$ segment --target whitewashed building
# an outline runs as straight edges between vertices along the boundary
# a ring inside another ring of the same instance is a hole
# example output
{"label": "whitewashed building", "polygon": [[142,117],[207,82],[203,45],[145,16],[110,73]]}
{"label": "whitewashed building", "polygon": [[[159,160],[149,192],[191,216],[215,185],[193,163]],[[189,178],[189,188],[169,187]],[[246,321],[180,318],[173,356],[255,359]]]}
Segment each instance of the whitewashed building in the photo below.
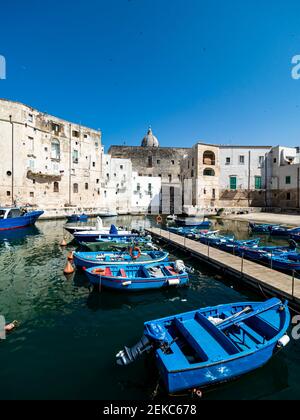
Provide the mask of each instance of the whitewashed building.
{"label": "whitewashed building", "polygon": [[150,213],[151,214],[158,214],[160,209],[161,201],[162,180],[161,177],[157,177],[139,176],[137,172],[133,172],[132,177],[132,185],[131,206],[131,210],[133,213],[142,214]]}
{"label": "whitewashed building", "polygon": [[111,211],[116,212],[119,214],[127,214],[131,212],[132,182],[132,162],[128,159],[113,158],[109,155],[103,153],[102,180],[103,178],[102,187],[102,205]]}

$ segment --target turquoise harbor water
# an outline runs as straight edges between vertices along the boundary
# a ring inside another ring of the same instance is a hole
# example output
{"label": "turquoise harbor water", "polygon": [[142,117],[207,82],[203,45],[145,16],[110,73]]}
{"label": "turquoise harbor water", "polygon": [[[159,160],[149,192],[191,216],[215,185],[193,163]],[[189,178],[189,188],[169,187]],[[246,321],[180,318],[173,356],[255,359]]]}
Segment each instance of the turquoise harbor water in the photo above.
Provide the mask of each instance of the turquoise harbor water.
{"label": "turquoise harbor water", "polygon": [[[190,288],[167,290],[134,295],[120,294],[104,291],[100,294],[89,291],[85,284],[84,274],[76,274],[73,279],[67,280],[62,273],[65,264],[67,252],[73,248],[61,249],[59,244],[63,236],[63,221],[38,223],[36,228],[28,229],[26,237],[23,231],[0,234],[0,313],[9,321],[16,319],[21,322],[20,327],[4,341],[0,342],[1,369],[0,374],[0,399],[151,399],[158,383],[155,371],[145,359],[126,368],[115,366],[115,354],[126,345],[132,345],[141,337],[144,321],[182,312],[205,306],[229,302],[249,300],[260,300],[264,297],[249,292],[228,279],[223,279],[191,259],[177,253],[176,257],[185,258],[186,264],[195,268],[195,274],[191,275]],[[300,399],[300,342],[292,342],[288,348],[274,357],[267,366],[236,381],[219,387],[204,394],[205,399]],[[241,238],[247,237],[247,224],[225,222],[216,227],[226,232],[233,231]],[[128,227],[133,222],[136,226],[151,224],[151,219],[123,217],[117,223]]]}

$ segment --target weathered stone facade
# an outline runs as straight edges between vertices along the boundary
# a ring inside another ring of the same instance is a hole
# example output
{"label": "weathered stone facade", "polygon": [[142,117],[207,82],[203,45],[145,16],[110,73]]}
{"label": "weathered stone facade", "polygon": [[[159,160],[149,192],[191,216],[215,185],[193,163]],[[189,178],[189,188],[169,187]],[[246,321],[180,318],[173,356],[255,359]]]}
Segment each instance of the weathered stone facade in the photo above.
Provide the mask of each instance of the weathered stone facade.
{"label": "weathered stone facade", "polygon": [[153,136],[152,131],[142,140],[142,146],[111,146],[108,152],[113,158],[124,158],[131,159],[133,171],[137,172],[139,177],[157,178],[161,178],[160,212],[168,214],[181,212],[182,208],[182,195],[181,172],[181,162],[184,156],[188,153],[190,149],[186,148],[159,147],[158,140]]}
{"label": "weathered stone facade", "polygon": [[82,208],[101,207],[101,179],[102,161],[101,132],[45,114],[23,104],[0,99],[0,148],[1,152],[0,183],[0,205],[28,205],[44,209],[62,209],[74,206]]}

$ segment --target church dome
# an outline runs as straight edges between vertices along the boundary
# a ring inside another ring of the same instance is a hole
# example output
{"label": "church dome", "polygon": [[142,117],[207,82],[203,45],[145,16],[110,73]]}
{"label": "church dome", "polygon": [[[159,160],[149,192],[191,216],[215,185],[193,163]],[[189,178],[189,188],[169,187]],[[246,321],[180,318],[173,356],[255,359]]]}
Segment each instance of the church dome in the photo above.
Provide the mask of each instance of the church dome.
{"label": "church dome", "polygon": [[151,128],[149,128],[147,135],[143,138],[141,146],[144,147],[154,147],[158,148],[159,147],[159,143],[158,139],[154,136]]}

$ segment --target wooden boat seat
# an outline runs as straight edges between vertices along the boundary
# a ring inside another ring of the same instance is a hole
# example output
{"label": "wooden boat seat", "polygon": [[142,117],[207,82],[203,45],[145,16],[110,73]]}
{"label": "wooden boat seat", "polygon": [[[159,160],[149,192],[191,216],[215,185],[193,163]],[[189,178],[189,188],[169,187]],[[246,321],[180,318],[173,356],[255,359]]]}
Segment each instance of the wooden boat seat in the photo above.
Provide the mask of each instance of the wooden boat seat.
{"label": "wooden boat seat", "polygon": [[167,269],[172,276],[175,276],[179,274],[172,268],[174,267],[168,266],[164,267]]}
{"label": "wooden boat seat", "polygon": [[105,276],[112,276],[112,273],[110,267],[106,267],[105,272]]}
{"label": "wooden boat seat", "polygon": [[208,330],[205,327],[201,325],[194,319],[190,319],[182,321],[176,320],[176,325],[177,327],[189,343],[195,350],[200,356],[204,360],[210,360],[212,361],[227,358],[229,354],[224,348]]}
{"label": "wooden boat seat", "polygon": [[248,335],[258,344],[264,344],[264,340],[265,341],[263,337],[257,333],[251,328],[244,323],[240,323],[239,325],[242,330]]}

